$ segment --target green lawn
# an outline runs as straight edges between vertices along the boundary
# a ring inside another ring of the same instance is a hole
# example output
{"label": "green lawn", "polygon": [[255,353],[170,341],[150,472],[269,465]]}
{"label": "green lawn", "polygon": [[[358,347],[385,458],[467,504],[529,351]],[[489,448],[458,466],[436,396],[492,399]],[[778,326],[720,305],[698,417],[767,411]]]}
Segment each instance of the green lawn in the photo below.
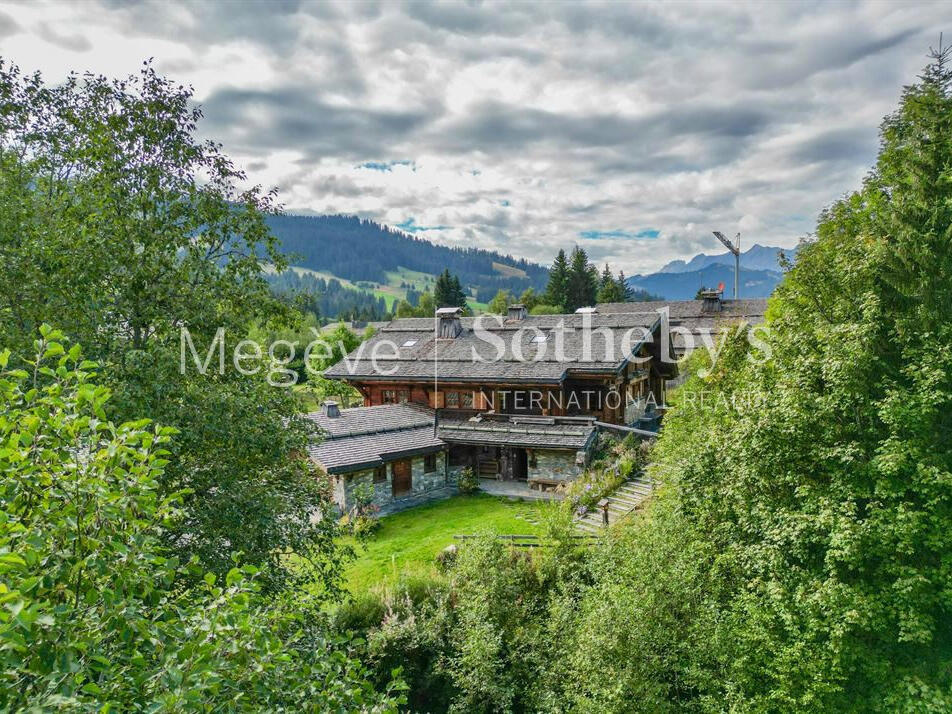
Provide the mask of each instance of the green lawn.
{"label": "green lawn", "polygon": [[395,582],[399,573],[421,574],[435,571],[435,556],[445,547],[454,542],[453,535],[490,532],[518,535],[542,533],[543,511],[550,505],[544,502],[512,500],[480,493],[470,496],[461,495],[423,505],[381,518],[381,528],[362,544],[356,544],[358,558],[346,571],[346,585],[350,591],[356,593],[380,585],[389,585]]}

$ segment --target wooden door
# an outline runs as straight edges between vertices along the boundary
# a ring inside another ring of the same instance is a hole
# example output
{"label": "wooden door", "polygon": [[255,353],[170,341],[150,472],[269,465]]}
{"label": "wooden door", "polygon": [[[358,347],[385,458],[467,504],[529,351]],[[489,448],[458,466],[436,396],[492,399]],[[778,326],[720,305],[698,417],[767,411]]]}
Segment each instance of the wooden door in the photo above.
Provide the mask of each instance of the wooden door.
{"label": "wooden door", "polygon": [[401,460],[392,462],[392,471],[393,475],[392,482],[392,496],[396,497],[404,495],[408,493],[412,490],[412,466],[410,460]]}

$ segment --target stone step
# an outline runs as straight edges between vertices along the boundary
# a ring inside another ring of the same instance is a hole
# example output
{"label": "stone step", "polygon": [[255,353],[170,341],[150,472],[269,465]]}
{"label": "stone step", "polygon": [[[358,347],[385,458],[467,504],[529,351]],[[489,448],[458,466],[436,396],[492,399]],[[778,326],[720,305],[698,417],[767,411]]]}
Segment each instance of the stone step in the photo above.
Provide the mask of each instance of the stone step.
{"label": "stone step", "polygon": [[611,496],[611,500],[626,504],[627,504],[631,507],[635,507],[645,500],[646,496],[636,496],[628,494],[622,494],[617,492]]}
{"label": "stone step", "polygon": [[612,497],[632,503],[633,505],[637,505],[650,497],[650,494],[634,493],[625,492],[625,493],[616,492]]}
{"label": "stone step", "polygon": [[624,484],[617,489],[615,493],[643,494],[646,495],[652,493],[652,488],[635,484]]}

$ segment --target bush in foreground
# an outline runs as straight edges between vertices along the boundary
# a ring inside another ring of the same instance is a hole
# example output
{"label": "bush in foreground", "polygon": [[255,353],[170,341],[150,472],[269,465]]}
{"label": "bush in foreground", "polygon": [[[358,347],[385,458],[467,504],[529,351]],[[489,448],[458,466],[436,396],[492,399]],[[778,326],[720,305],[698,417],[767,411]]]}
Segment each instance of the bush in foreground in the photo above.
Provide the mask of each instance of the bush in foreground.
{"label": "bush in foreground", "polygon": [[255,568],[237,565],[222,579],[194,572],[196,563],[181,564],[161,547],[160,532],[176,520],[179,494],[161,498],[158,483],[172,430],[137,421],[116,426],[104,418],[109,391],[95,383],[94,363],[82,361],[79,348],[64,349],[61,335],[44,326],[30,370],[8,370],[10,351],[0,353],[0,630],[0,709],[260,711],[396,710],[396,700],[374,692],[359,663],[347,656],[347,641],[329,635],[319,615],[306,599],[266,599],[259,595]]}

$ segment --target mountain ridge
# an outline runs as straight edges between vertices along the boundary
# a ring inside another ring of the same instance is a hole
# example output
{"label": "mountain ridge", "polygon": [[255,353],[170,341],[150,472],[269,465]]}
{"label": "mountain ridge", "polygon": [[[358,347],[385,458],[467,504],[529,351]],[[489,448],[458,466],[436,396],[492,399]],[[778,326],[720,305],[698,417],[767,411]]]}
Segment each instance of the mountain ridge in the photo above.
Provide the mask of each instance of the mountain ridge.
{"label": "mountain ridge", "polygon": [[[782,272],[779,258],[781,251],[789,259],[795,258],[797,247],[789,249],[756,244],[741,253],[741,262],[742,270],[771,270],[777,272]],[[702,253],[694,256],[688,261],[680,259],[671,261],[661,268],[657,273],[681,273],[697,271],[716,264],[734,266],[734,259],[733,254],[726,252],[715,254],[708,254]]]}

